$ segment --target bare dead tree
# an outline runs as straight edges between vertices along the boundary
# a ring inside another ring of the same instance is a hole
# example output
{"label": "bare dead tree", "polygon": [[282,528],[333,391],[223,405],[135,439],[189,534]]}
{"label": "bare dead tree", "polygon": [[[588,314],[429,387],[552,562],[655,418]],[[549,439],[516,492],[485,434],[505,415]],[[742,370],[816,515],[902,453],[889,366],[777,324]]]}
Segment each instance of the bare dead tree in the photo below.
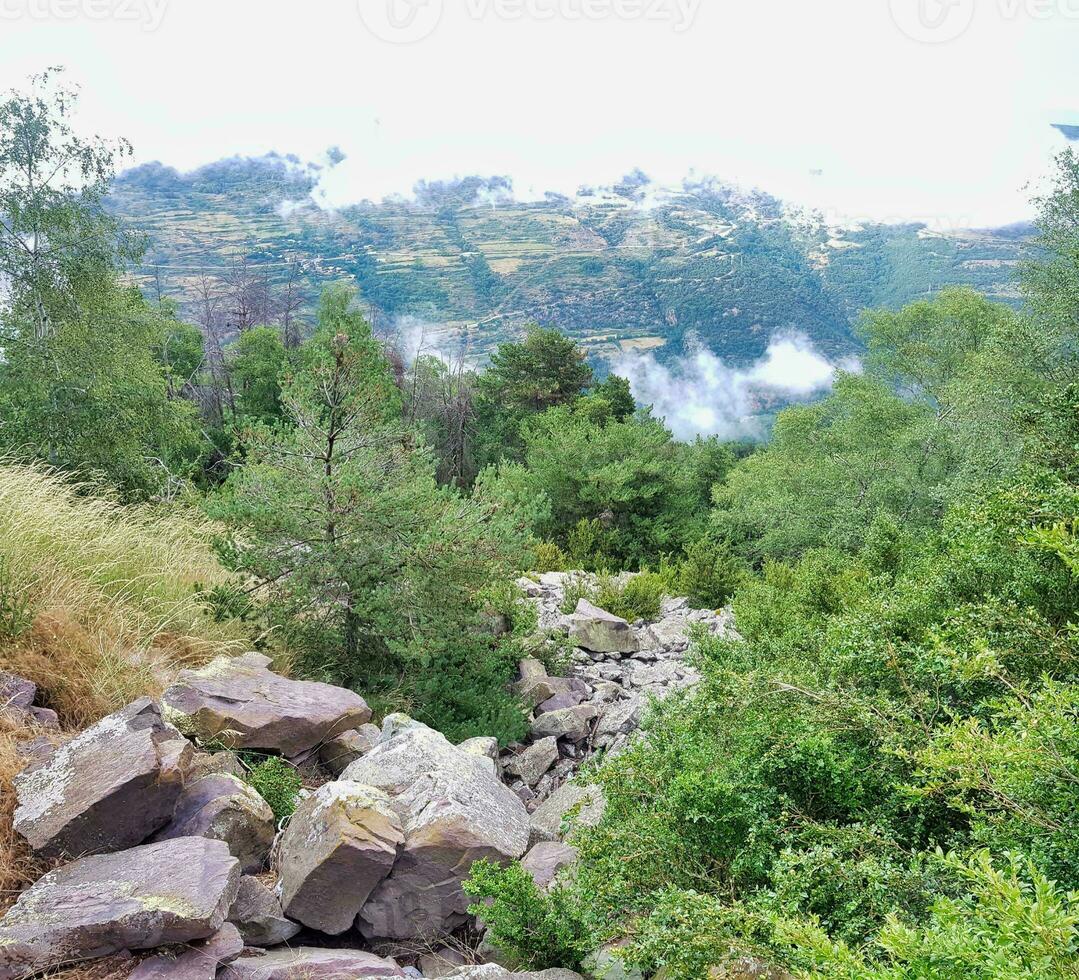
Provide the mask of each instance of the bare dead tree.
{"label": "bare dead tree", "polygon": [[300,263],[292,259],[288,259],[286,276],[276,303],[282,332],[282,342],[287,349],[298,347],[301,341],[302,324],[299,315],[307,304],[308,298],[303,278],[303,271]]}

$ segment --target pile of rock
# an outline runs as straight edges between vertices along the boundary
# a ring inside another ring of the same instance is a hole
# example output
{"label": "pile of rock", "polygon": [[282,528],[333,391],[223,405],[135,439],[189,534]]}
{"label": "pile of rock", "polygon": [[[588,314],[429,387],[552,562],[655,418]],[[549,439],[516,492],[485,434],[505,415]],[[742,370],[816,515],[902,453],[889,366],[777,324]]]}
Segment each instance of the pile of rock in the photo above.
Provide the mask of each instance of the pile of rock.
{"label": "pile of rock", "polygon": [[691,609],[687,599],[664,600],[657,621],[628,623],[582,598],[571,615],[561,611],[569,587],[594,587],[597,579],[584,573],[547,573],[536,579],[521,579],[517,585],[537,607],[541,630],[566,634],[574,647],[568,677],[551,677],[540,662],[528,659],[521,664],[517,689],[533,713],[529,740],[502,754],[502,768],[511,785],[532,811],[577,774],[583,762],[597,751],[615,752],[624,747],[639,727],[651,699],[662,700],[699,682],[699,674],[684,661],[695,627],[713,635],[733,635],[732,614]]}
{"label": "pile of rock", "polygon": [[[28,889],[0,921],[0,980],[15,980],[85,959],[152,950],[135,968],[136,980],[181,977],[185,980],[287,980],[293,978],[410,976],[456,976],[464,980],[505,980],[513,975],[496,966],[475,967],[437,943],[471,922],[462,884],[477,859],[505,863],[519,858],[543,889],[575,858],[566,823],[596,824],[605,806],[599,789],[570,782],[591,752],[621,748],[636,729],[649,699],[693,684],[697,676],[682,661],[692,624],[717,632],[730,628],[728,617],[690,612],[685,602],[667,602],[657,623],[627,623],[583,601],[569,618],[558,612],[569,577],[546,576],[525,586],[549,627],[564,629],[575,642],[574,664],[566,677],[551,677],[539,661],[523,661],[517,688],[532,711],[529,741],[502,753],[493,738],[453,745],[441,734],[400,714],[376,727],[364,699],[350,690],[283,678],[258,654],[216,660],[201,670],[183,671],[159,702],[141,698],[59,745],[38,745],[16,782],[15,828],[39,857],[63,863]],[[248,784],[234,749],[275,753],[318,773],[289,821],[279,828],[268,805]],[[30,683],[0,674],[1,711],[48,724]],[[378,956],[420,941],[436,944],[428,956]],[[577,975],[552,970],[544,980],[573,980]]]}
{"label": "pile of rock", "polygon": [[13,727],[27,725],[50,729],[58,729],[58,721],[56,713],[49,709],[35,705],[37,694],[37,686],[33,682],[9,673],[0,671],[0,719]]}

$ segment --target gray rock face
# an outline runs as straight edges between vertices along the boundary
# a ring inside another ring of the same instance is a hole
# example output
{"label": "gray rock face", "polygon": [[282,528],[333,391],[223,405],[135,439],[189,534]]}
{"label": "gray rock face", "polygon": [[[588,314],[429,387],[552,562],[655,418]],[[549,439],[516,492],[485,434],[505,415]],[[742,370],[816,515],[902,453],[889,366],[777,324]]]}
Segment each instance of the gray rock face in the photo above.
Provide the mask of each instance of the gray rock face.
{"label": "gray rock face", "polygon": [[596,826],[602,818],[607,805],[599,786],[578,786],[568,782],[556,791],[532,814],[531,825],[532,839],[537,842],[558,840],[569,836],[573,828],[579,826],[587,827]]}
{"label": "gray rock face", "polygon": [[240,861],[243,873],[254,873],[263,869],[274,841],[276,827],[273,812],[263,798],[249,785],[235,776],[224,774],[210,774],[187,784],[177,802],[172,821],[155,836],[154,840],[167,840],[182,837],[205,837],[226,842],[231,853]]}
{"label": "gray rock face", "polygon": [[600,653],[632,654],[641,648],[636,633],[627,621],[614,616],[591,603],[587,600],[581,599],[571,620],[570,638],[577,646],[589,651]]}
{"label": "gray rock face", "polygon": [[141,846],[121,853],[85,857],[47,874],[24,893],[0,921],[0,980],[14,980],[72,961],[101,957],[127,949],[142,949],[209,938],[221,929],[237,892],[240,876],[239,864],[222,842],[197,838],[183,839]]}
{"label": "gray rock face", "polygon": [[545,738],[549,737],[564,738],[571,742],[579,742],[588,737],[592,729],[592,723],[598,715],[598,710],[594,705],[586,704],[580,706],[546,713],[539,716],[532,724],[531,733],[533,738]]}
{"label": "gray rock face", "polygon": [[578,856],[576,849],[569,845],[555,841],[550,842],[540,842],[533,846],[521,861],[521,865],[532,877],[538,888],[546,892],[561,870],[576,864]]}
{"label": "gray rock face", "polygon": [[437,980],[450,974],[461,967],[468,964],[465,958],[459,951],[444,947],[431,953],[421,955],[418,959],[418,967],[425,980]]}
{"label": "gray rock face", "polygon": [[334,737],[319,748],[319,762],[335,776],[338,776],[353,762],[360,758],[376,745],[381,733],[379,727],[368,723],[355,730],[350,730]]}
{"label": "gray rock face", "polygon": [[269,951],[250,950],[227,966],[219,975],[219,980],[361,980],[378,977],[403,977],[404,973],[392,961],[381,958],[371,953],[345,949],[296,947]]}
{"label": "gray rock face", "polygon": [[14,781],[18,803],[14,818],[14,828],[40,856],[53,857],[63,855],[75,856],[120,850],[141,843],[171,819],[193,749],[174,727],[164,722],[156,705],[148,699],[140,699],[80,733],[51,754],[44,762],[25,771]]}
{"label": "gray rock face", "polygon": [[596,729],[597,737],[627,734],[639,728],[644,714],[645,706],[643,699],[637,695],[626,700],[613,704],[604,710]]}
{"label": "gray rock face", "polygon": [[553,737],[547,737],[533,744],[520,754],[505,761],[503,766],[505,773],[517,776],[528,786],[534,788],[559,758],[557,739]]}
{"label": "gray rock face", "polygon": [[229,913],[228,921],[236,925],[245,945],[256,947],[272,947],[286,942],[300,931],[299,925],[285,918],[279,901],[271,890],[254,877],[245,876],[240,879],[238,891]]}
{"label": "gray rock face", "polygon": [[242,657],[220,657],[201,669],[180,672],[179,681],[164,692],[163,707],[165,717],[184,733],[205,742],[219,737],[232,748],[273,750],[291,758],[318,747],[336,735],[368,723],[372,713],[363,698],[353,692],[325,684],[285,679],[269,670],[270,658],[250,652]]}
{"label": "gray rock face", "polygon": [[405,841],[391,873],[376,889],[361,911],[356,925],[367,938],[409,939],[448,932],[467,921],[468,900],[460,887],[474,862],[483,859],[504,863],[522,856],[527,845],[529,832],[527,812],[519,798],[498,780],[490,760],[465,752],[449,743],[442,735],[420,724],[398,725],[395,734],[345,771],[345,779],[378,788],[392,798],[395,810],[401,815]]}
{"label": "gray rock face", "polygon": [[350,780],[325,784],[300,805],[288,824],[277,847],[280,899],[286,916],[331,936],[347,932],[373,891],[390,872],[404,839],[401,821],[384,792]]}
{"label": "gray rock face", "polygon": [[240,955],[244,947],[244,942],[235,926],[226,923],[217,933],[205,940],[188,946],[178,947],[143,960],[131,974],[129,980],[214,980],[219,967],[230,962]]}

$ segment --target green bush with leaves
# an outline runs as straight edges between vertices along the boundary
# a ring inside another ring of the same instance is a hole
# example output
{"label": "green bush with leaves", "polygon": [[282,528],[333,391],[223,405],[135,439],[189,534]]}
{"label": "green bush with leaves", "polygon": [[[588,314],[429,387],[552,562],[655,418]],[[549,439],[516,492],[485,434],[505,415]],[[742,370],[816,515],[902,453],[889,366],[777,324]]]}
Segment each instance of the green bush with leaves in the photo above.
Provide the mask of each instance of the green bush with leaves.
{"label": "green bush with leaves", "polygon": [[587,938],[580,924],[570,892],[557,883],[545,893],[540,891],[529,873],[515,862],[505,868],[483,860],[473,865],[470,876],[464,884],[465,893],[472,898],[482,900],[470,906],[469,912],[483,918],[488,927],[490,940],[522,970],[539,971],[559,967],[578,970],[582,959],[588,952]]}
{"label": "green bush with leaves", "polygon": [[297,805],[299,792],[302,787],[302,779],[296,767],[280,757],[272,756],[258,761],[250,760],[253,765],[248,774],[248,782],[260,794],[270,807],[278,821],[288,818],[294,813]]}

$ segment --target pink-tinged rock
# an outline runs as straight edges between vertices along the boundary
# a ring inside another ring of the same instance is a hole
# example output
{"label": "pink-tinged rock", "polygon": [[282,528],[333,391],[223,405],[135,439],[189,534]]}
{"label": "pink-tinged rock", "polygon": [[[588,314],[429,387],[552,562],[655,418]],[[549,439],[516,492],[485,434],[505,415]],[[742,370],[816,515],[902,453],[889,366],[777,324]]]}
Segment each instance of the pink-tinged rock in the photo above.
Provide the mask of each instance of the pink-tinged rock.
{"label": "pink-tinged rock", "polygon": [[164,715],[184,733],[205,742],[218,739],[235,749],[258,749],[278,751],[289,759],[308,752],[342,733],[366,724],[372,715],[364,699],[352,691],[325,684],[287,679],[269,670],[270,658],[253,653],[234,658],[220,657],[201,669],[180,672],[179,681],[168,689],[162,699]]}
{"label": "pink-tinged rock", "polygon": [[222,928],[239,886],[240,866],[223,843],[194,837],[136,847],[120,853],[85,857],[49,873],[23,893],[0,922],[0,980],[17,980],[70,962],[106,956],[126,949],[148,949],[209,938]]}
{"label": "pink-tinged rock", "polygon": [[231,853],[240,861],[243,873],[256,873],[264,868],[275,838],[276,826],[274,815],[268,804],[253,787],[233,775],[218,773],[204,776],[186,785],[177,803],[171,822],[155,835],[155,840],[167,840],[182,837],[206,837],[226,842]]}
{"label": "pink-tinged rock", "polygon": [[351,764],[371,750],[378,741],[381,733],[379,727],[368,723],[355,730],[351,730],[336,736],[319,747],[319,762],[334,775],[338,776]]}
{"label": "pink-tinged rock", "polygon": [[557,841],[551,842],[539,842],[530,849],[521,862],[522,868],[528,872],[539,889],[546,891],[564,868],[573,866],[577,861],[577,850],[571,846]]}
{"label": "pink-tinged rock", "polygon": [[300,926],[285,918],[279,901],[272,891],[256,878],[251,876],[244,876],[241,880],[237,894],[229,913],[229,921],[237,927],[246,945],[256,947],[272,947],[287,942],[300,931]]}
{"label": "pink-tinged rock", "polygon": [[348,931],[373,891],[390,872],[404,839],[401,822],[386,793],[356,782],[340,781],[323,785],[296,810],[276,847],[276,862],[279,875],[278,889],[284,913],[291,919],[328,934],[337,935]]}
{"label": "pink-tinged rock", "polygon": [[380,977],[405,977],[404,973],[393,961],[381,958],[372,953],[346,949],[297,947],[270,951],[248,950],[219,973],[219,980],[363,980]]}
{"label": "pink-tinged rock", "polygon": [[408,939],[446,933],[467,922],[469,901],[461,886],[475,861],[483,859],[504,864],[521,856],[528,842],[528,816],[522,801],[499,780],[489,759],[460,750],[428,727],[398,719],[390,736],[344,773],[346,779],[385,791],[402,817],[405,841],[389,876],[377,887],[360,912],[356,925],[367,938]]}
{"label": "pink-tinged rock", "polygon": [[27,840],[36,853],[45,857],[76,856],[121,850],[143,842],[171,819],[193,749],[175,728],[164,721],[156,704],[144,698],[101,720],[55,750],[47,758],[22,773],[14,780],[18,804],[14,817],[14,829]]}
{"label": "pink-tinged rock", "polygon": [[244,942],[235,925],[226,923],[217,933],[203,941],[181,947],[175,947],[143,960],[131,974],[129,980],[214,980],[220,967],[236,959],[244,949]]}

